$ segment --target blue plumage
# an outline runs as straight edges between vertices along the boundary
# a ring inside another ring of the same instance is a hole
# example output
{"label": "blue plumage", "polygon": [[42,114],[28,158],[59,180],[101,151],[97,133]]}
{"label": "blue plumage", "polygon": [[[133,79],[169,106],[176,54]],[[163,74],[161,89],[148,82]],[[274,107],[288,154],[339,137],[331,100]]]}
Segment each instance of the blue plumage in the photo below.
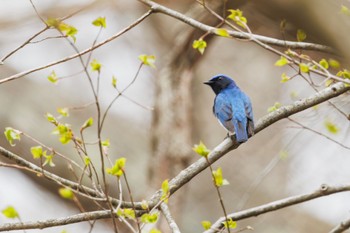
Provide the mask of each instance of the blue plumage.
{"label": "blue plumage", "polygon": [[221,74],[215,76],[211,79],[204,83],[208,85],[212,88],[216,95],[214,102],[213,111],[214,114],[219,121],[220,124],[227,130],[229,135],[236,133],[236,138],[237,142],[241,143],[247,141],[249,136],[254,135],[254,125],[252,107],[251,102],[248,96],[243,92],[239,88],[233,80],[227,76]]}

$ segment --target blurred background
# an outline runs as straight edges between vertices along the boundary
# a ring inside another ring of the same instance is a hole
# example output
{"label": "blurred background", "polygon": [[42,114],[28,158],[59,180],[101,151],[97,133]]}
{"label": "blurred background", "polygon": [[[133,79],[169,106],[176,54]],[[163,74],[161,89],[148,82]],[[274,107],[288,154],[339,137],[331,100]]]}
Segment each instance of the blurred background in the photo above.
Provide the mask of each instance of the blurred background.
{"label": "blurred background", "polygon": [[[278,102],[284,105],[313,94],[315,90],[302,78],[298,76],[285,83],[280,82],[282,71],[292,77],[296,72],[292,69],[273,66],[279,57],[250,42],[224,38],[207,37],[208,47],[203,56],[192,48],[192,42],[204,33],[165,15],[156,13],[128,32],[93,52],[92,57],[102,63],[100,101],[104,110],[117,94],[111,83],[112,76],[117,77],[117,86],[122,89],[129,84],[137,72],[140,54],[151,54],[156,56],[156,69],[143,66],[135,83],[116,101],[107,117],[102,134],[103,139],[110,138],[111,146],[109,153],[113,161],[120,157],[127,157],[127,172],[135,201],[147,199],[160,187],[163,180],[174,177],[179,171],[199,158],[192,150],[193,145],[202,140],[209,148],[213,148],[222,141],[226,133],[219,125],[212,113],[214,93],[202,83],[218,73],[224,73],[234,78],[239,86],[251,97],[256,121],[267,113],[268,108]],[[228,212],[234,212],[290,196],[310,192],[319,188],[321,184],[336,185],[350,183],[349,120],[341,113],[350,114],[349,95],[344,95],[319,106],[295,115],[292,119],[318,132],[314,133],[288,120],[281,121],[264,130],[214,164],[214,168],[222,167],[224,176],[231,184],[222,188],[223,198]],[[56,135],[51,135],[53,127],[43,116],[48,112],[58,115],[55,110],[60,107],[81,107],[94,101],[90,86],[79,61],[75,59],[0,85],[0,129],[10,126],[26,133],[75,160],[77,156],[72,144],[61,146]],[[328,45],[338,50],[338,55],[303,51],[317,61],[331,58],[339,60],[344,68],[349,68],[349,28],[350,16],[339,13],[342,5],[350,7],[350,1],[340,1],[227,0],[228,9],[242,9],[254,34],[295,41],[297,29],[303,29],[307,34],[306,41]],[[80,51],[91,46],[99,30],[90,23],[99,16],[106,17],[107,25],[97,41],[107,39],[132,23],[149,9],[138,1],[101,0],[97,1],[47,1],[33,1],[40,15],[45,19],[65,16],[78,10],[84,9],[64,22],[77,27],[76,45]],[[58,195],[58,186],[34,175],[14,169],[0,167],[0,209],[13,204],[24,222],[68,216],[79,212],[72,202],[63,200]],[[252,226],[257,232],[326,232],[342,221],[350,217],[349,193],[340,193],[239,222],[238,227]],[[198,232],[202,230],[200,221],[207,220],[214,222],[223,215],[208,169],[177,192],[170,201],[170,207],[183,232]],[[29,1],[3,0],[0,10],[0,57],[4,57],[44,27],[32,7]],[[65,39],[44,39],[58,34],[55,30],[48,30],[22,49],[7,59],[0,67],[0,79],[64,58],[75,52]],[[194,1],[158,1],[158,2],[207,24],[215,26],[219,22]],[[97,118],[94,104],[82,109],[70,111],[70,117],[61,120],[72,125],[77,132],[86,119],[90,117]],[[12,148],[2,135],[0,145],[32,161],[30,147],[37,145],[24,138]],[[60,227],[28,232],[86,232],[90,229],[87,222]],[[75,179],[67,170],[67,164],[56,158],[56,167],[47,169],[69,179]],[[112,232],[110,221],[98,221],[93,232]],[[324,125],[325,121],[332,121],[339,129],[337,134],[330,134]],[[93,145],[88,147],[93,163],[99,164],[99,153]],[[46,79],[53,70],[60,77],[66,77],[54,85]],[[95,127],[87,130],[86,141],[96,141]],[[211,8],[220,13],[222,9],[221,1],[208,1]],[[285,34],[281,33],[279,23],[286,19]],[[314,83],[323,85],[321,77],[311,76]],[[321,135],[326,135],[345,146],[334,143]],[[0,224],[11,221],[0,215]],[[82,200],[87,209],[93,210],[86,200]],[[112,185],[113,195],[118,195]]]}

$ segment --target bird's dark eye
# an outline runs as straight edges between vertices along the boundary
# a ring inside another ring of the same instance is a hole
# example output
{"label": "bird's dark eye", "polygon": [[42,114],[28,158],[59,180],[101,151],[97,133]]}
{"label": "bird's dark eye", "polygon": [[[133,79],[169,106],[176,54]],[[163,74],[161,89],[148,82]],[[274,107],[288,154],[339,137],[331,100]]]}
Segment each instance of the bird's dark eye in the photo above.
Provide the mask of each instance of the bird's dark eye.
{"label": "bird's dark eye", "polygon": [[222,80],[222,77],[219,77],[218,79],[219,81]]}

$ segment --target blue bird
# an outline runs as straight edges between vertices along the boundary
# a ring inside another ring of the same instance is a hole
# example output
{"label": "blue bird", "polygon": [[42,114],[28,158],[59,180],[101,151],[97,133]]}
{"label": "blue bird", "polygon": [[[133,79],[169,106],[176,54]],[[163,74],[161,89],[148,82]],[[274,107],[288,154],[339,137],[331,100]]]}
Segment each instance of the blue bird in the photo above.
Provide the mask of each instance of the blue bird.
{"label": "blue bird", "polygon": [[233,135],[235,132],[237,142],[242,143],[247,141],[249,136],[254,135],[254,125],[252,107],[250,99],[245,93],[241,91],[234,81],[229,77],[225,75],[220,74],[215,76],[208,81],[203,83],[210,86],[216,95],[214,102],[213,108],[213,112],[215,116],[218,120],[221,125],[228,131],[228,136]]}

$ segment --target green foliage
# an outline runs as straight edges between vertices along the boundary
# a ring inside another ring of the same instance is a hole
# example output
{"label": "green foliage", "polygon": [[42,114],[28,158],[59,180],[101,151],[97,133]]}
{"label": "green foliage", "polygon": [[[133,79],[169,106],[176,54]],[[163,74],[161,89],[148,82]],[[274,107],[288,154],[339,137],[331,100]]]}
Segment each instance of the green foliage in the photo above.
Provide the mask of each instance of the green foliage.
{"label": "green foliage", "polygon": [[90,64],[92,71],[97,71],[99,73],[101,70],[102,64],[100,63],[95,59],[93,59],[93,60]]}
{"label": "green foliage", "polygon": [[46,22],[47,26],[55,28],[64,34],[65,36],[70,37],[72,38],[75,43],[76,39],[75,35],[77,34],[78,30],[73,26],[65,23],[58,19],[54,18],[49,18]]}
{"label": "green foliage", "polygon": [[201,140],[199,144],[195,144],[193,148],[192,148],[194,152],[195,152],[199,155],[205,157],[207,157],[210,152],[209,148],[208,150],[207,148]]}
{"label": "green foliage", "polygon": [[300,63],[299,66],[300,71],[303,73],[309,73],[310,69],[309,65],[304,63]]}
{"label": "green foliage", "polygon": [[4,133],[5,136],[7,140],[10,144],[11,146],[15,146],[14,140],[18,140],[18,141],[20,140],[20,136],[21,132],[10,127],[6,127]]}
{"label": "green foliage", "polygon": [[303,29],[298,29],[297,32],[297,41],[300,42],[304,41],[305,40],[307,36],[305,32],[306,31],[301,30]]}
{"label": "green foliage", "polygon": [[340,12],[345,15],[350,16],[350,12],[349,8],[343,5],[342,4]]}
{"label": "green foliage", "polygon": [[276,61],[274,65],[276,66],[280,66],[281,67],[289,63],[289,62],[286,57],[282,56],[281,56],[279,60]]}
{"label": "green foliage", "polygon": [[16,218],[20,217],[19,216],[18,212],[16,210],[13,206],[10,206],[6,207],[6,208],[2,210],[2,214],[7,218],[12,218],[10,219]]}
{"label": "green foliage", "polygon": [[215,34],[223,37],[230,37],[230,36],[227,30],[223,28],[217,28],[219,29],[215,29],[214,32]]}
{"label": "green foliage", "polygon": [[166,203],[168,203],[168,198],[170,195],[170,190],[168,180],[167,178],[166,180],[164,180],[161,187],[162,191],[162,193],[161,200],[162,200]]}
{"label": "green foliage", "polygon": [[43,166],[46,166],[48,163],[50,167],[55,167],[55,165],[53,161],[54,154],[47,155],[47,151],[45,151],[44,150],[43,155],[45,158],[45,162],[44,160]]}
{"label": "green foliage", "polygon": [[73,136],[73,134],[69,124],[66,124],[58,123],[56,127],[52,133],[60,136],[59,139],[62,144],[66,144],[68,143],[72,140]]}
{"label": "green foliage", "polygon": [[329,59],[328,62],[331,67],[335,69],[336,69],[340,68],[340,64],[339,61],[338,61],[334,59]]}
{"label": "green foliage", "polygon": [[122,157],[122,158],[117,159],[115,162],[114,166],[111,168],[107,168],[106,171],[108,174],[113,175],[119,177],[123,175],[124,171],[125,164],[126,162],[126,158]]}
{"label": "green foliage", "polygon": [[225,179],[223,178],[222,171],[221,167],[220,166],[217,170],[213,170],[213,172],[212,172],[216,187],[220,187],[224,185],[228,185],[230,183]]}
{"label": "green foliage", "polygon": [[118,217],[122,217],[131,219],[135,219],[135,211],[133,209],[129,208],[124,208],[126,209],[118,209],[117,214]]}
{"label": "green foliage", "polygon": [[319,61],[319,63],[323,68],[328,69],[329,68],[329,64],[326,59],[321,59],[323,60]]}
{"label": "green foliage", "polygon": [[243,15],[243,12],[241,10],[237,9],[238,10],[230,9],[229,8],[230,15],[228,15],[228,18],[233,20],[235,23],[243,28],[246,28],[247,20]]}
{"label": "green foliage", "polygon": [[58,108],[57,111],[61,116],[68,117],[69,116],[69,112],[68,108]]}
{"label": "green foliage", "polygon": [[117,80],[115,76],[112,76],[112,85],[115,89],[117,85]]}
{"label": "green foliage", "polygon": [[341,77],[348,79],[350,79],[350,71],[346,69],[345,69],[341,71],[340,71],[335,75]]}
{"label": "green foliage", "polygon": [[55,117],[51,114],[50,113],[46,113],[45,117],[46,117],[49,122],[55,124],[55,125],[59,123],[58,122]]}
{"label": "green foliage", "polygon": [[279,156],[281,160],[283,160],[287,159],[289,155],[288,153],[289,152],[285,150],[281,150],[279,153]]}
{"label": "green foliage", "polygon": [[110,141],[111,140],[107,139],[101,142],[101,143],[103,151],[103,152],[105,155],[109,153],[108,152],[110,145]]}
{"label": "green foliage", "polygon": [[275,102],[273,106],[269,107],[267,111],[269,113],[275,111],[281,107],[281,103],[277,102]]}
{"label": "green foliage", "polygon": [[141,60],[141,62],[145,65],[149,66],[153,68],[156,68],[155,63],[155,56],[153,55],[147,55],[143,54],[138,56],[139,60]]}
{"label": "green foliage", "polygon": [[83,130],[87,128],[92,126],[93,124],[93,118],[91,117],[85,121],[81,128],[81,130]]}
{"label": "green foliage", "polygon": [[205,42],[203,39],[198,39],[200,40],[194,40],[192,46],[195,50],[196,49],[202,54],[204,53],[205,49],[207,46],[206,40]]}
{"label": "green foliage", "polygon": [[87,167],[91,162],[91,161],[90,157],[86,156],[84,156],[84,163]]}
{"label": "green foliage", "polygon": [[328,120],[325,120],[324,124],[326,128],[328,131],[329,132],[333,134],[337,134],[339,131],[339,130],[338,126],[334,124],[334,123],[327,119]]}
{"label": "green foliage", "polygon": [[94,26],[106,28],[106,18],[104,17],[99,17],[92,22],[92,23]]}
{"label": "green foliage", "polygon": [[74,198],[74,194],[72,190],[68,188],[60,188],[58,191],[59,194],[62,198],[72,200]]}
{"label": "green foliage", "polygon": [[148,204],[146,200],[142,200],[141,205],[142,209],[147,210],[149,208]]}
{"label": "green foliage", "polygon": [[284,73],[282,73],[281,77],[281,81],[279,82],[284,83],[290,80],[291,78]]}
{"label": "green foliage", "polygon": [[223,223],[225,227],[226,228],[235,229],[237,226],[237,222],[232,220],[233,219],[228,219],[227,223],[226,221],[224,222]]}
{"label": "green foliage", "polygon": [[151,229],[149,233],[161,233],[161,231],[157,229],[153,228],[154,229]]}
{"label": "green foliage", "polygon": [[142,215],[141,218],[141,222],[144,223],[153,223],[157,222],[159,214],[157,213],[152,214],[148,213],[146,213]]}
{"label": "green foliage", "polygon": [[42,157],[43,155],[43,150],[42,146],[34,146],[36,147],[31,147],[31,153],[34,159],[38,159]]}
{"label": "green foliage", "polygon": [[210,221],[202,221],[201,223],[204,229],[205,230],[209,230],[211,226],[212,225]]}
{"label": "green foliage", "polygon": [[47,78],[49,81],[55,84],[58,82],[58,79],[56,74],[55,71],[52,71],[48,77]]}

